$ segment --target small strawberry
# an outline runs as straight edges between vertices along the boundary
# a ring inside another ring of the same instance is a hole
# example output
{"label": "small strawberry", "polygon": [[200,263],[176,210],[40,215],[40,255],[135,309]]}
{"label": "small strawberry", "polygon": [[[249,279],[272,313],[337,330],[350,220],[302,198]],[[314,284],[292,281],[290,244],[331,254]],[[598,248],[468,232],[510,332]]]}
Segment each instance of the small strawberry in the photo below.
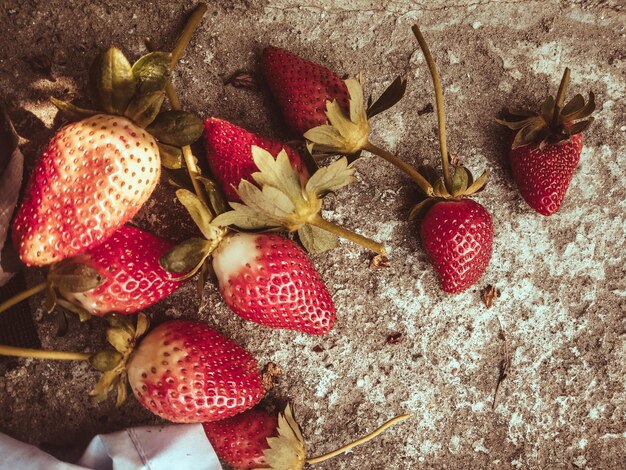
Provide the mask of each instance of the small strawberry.
{"label": "small strawberry", "polygon": [[105,242],[75,257],[67,259],[52,266],[45,281],[26,292],[27,296],[21,294],[0,305],[0,312],[29,296],[45,290],[47,295],[46,307],[50,312],[57,305],[80,315],[81,319],[86,319],[90,315],[100,316],[111,313],[131,314],[148,307],[166,297],[179,287],[181,281],[175,279],[159,265],[159,258],[172,247],[172,243],[130,226],[122,226]]}
{"label": "small strawberry", "polygon": [[301,58],[294,54],[284,49],[269,46],[263,50],[261,58],[261,69],[265,79],[283,114],[287,126],[297,135],[301,135],[310,129],[327,123],[326,110],[326,101],[336,101],[344,111],[349,111],[349,96],[347,87],[338,75],[326,68]]}
{"label": "small strawberry", "polygon": [[252,174],[258,170],[252,156],[251,150],[253,145],[264,149],[275,157],[284,148],[292,165],[301,176],[303,182],[308,181],[309,174],[298,151],[292,147],[274,139],[259,137],[252,133],[227,121],[216,118],[209,118],[204,123],[204,139],[207,159],[212,173],[229,201],[242,202],[236,190],[242,179],[253,183]]}
{"label": "small strawberry", "polygon": [[475,181],[470,171],[462,166],[455,167],[454,174],[451,174],[445,134],[445,125],[441,87],[435,64],[427,45],[418,27],[413,25],[413,31],[425,56],[435,86],[439,125],[439,135],[443,173],[441,178],[432,166],[424,166],[420,170],[424,183],[419,185],[426,197],[412,209],[409,217],[413,220],[421,219],[420,235],[423,247],[430,259],[437,273],[444,291],[451,293],[460,293],[478,281],[485,271],[491,258],[493,238],[493,223],[490,215],[484,207],[467,198],[484,188],[487,180],[486,171]]}
{"label": "small strawberry", "polygon": [[159,154],[171,145],[181,146],[192,142],[201,134],[201,122],[190,114],[179,111],[171,111],[158,115],[165,96],[164,90],[171,70],[172,55],[164,52],[153,52],[141,58],[132,66],[120,50],[111,47],[96,60],[91,76],[93,88],[102,111],[82,109],[68,103],[53,99],[53,103],[61,110],[79,120],[59,130],[44,150],[30,178],[23,203],[18,210],[13,223],[13,238],[20,257],[27,266],[43,266],[71,257],[101,243],[135,215],[151,194],[159,180],[161,160]]}
{"label": "small strawberry", "polygon": [[509,110],[512,116],[510,120],[498,120],[499,123],[516,132],[509,154],[509,159],[514,178],[522,196],[530,206],[538,212],[547,216],[556,212],[560,207],[579,161],[583,145],[582,132],[587,129],[594,119],[591,115],[595,108],[594,94],[590,92],[589,101],[585,103],[583,96],[579,94],[564,105],[571,70],[566,67],[556,99],[548,97],[543,104],[540,112],[514,108]]}
{"label": "small strawberry", "polygon": [[205,432],[219,458],[236,470],[247,470],[260,468],[282,470],[301,470],[304,466],[321,462],[342,454],[359,445],[367,442],[394,424],[410,417],[412,415],[401,415],[388,421],[373,432],[358,440],[341,448],[318,457],[306,458],[307,451],[300,427],[294,418],[290,404],[277,416],[264,411],[252,409],[226,420],[203,424]]}
{"label": "small strawberry", "polygon": [[216,274],[220,290],[226,304],[237,314],[245,319],[274,328],[287,328],[318,335],[327,333],[333,326],[336,316],[334,304],[323,281],[305,252],[296,244],[290,240],[279,235],[238,233],[225,238],[213,253],[213,268]]}
{"label": "small strawberry", "polygon": [[268,446],[267,438],[277,436],[278,419],[276,415],[256,409],[252,409],[226,419],[213,422],[203,423],[204,430],[215,451],[221,460],[225,462],[235,470],[264,469],[270,468],[264,453]]}
{"label": "small strawberry", "polygon": [[126,368],[130,385],[138,401],[153,413],[172,422],[187,423],[214,421],[235,415],[255,405],[265,395],[256,359],[243,348],[205,324],[197,321],[175,320],[160,324],[145,337],[129,358]]}

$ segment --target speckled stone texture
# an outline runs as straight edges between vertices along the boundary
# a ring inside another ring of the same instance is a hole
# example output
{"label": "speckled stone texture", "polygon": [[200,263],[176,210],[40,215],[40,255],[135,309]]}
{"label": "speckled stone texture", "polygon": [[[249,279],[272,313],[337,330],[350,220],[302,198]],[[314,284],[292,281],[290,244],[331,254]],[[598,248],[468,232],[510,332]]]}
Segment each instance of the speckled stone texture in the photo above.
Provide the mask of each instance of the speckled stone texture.
{"label": "speckled stone texture", "polygon": [[[227,309],[214,286],[207,283],[205,304],[199,305],[193,281],[149,311],[156,319],[201,317],[251,350],[261,362],[275,361],[285,369],[283,379],[265,402],[293,400],[312,455],[320,454],[369,431],[394,415],[410,411],[416,416],[353,452],[317,466],[319,470],[342,469],[484,468],[619,469],[626,467],[625,321],[626,291],[624,266],[625,228],[625,34],[626,14],[622,1],[387,1],[311,1],[302,6],[291,0],[219,2],[197,32],[174,77],[183,105],[204,117],[218,116],[265,135],[286,136],[267,94],[222,85],[238,69],[254,69],[261,48],[271,42],[347,75],[364,70],[367,90],[377,95],[400,73],[408,78],[408,94],[396,108],[373,119],[373,140],[414,164],[438,161],[435,114],[417,112],[435,101],[430,78],[409,26],[418,21],[439,65],[445,93],[450,150],[474,171],[490,170],[490,184],[476,199],[492,213],[495,231],[493,259],[477,287],[457,296],[443,294],[419,244],[416,227],[404,220],[417,193],[409,180],[381,159],[366,155],[357,164],[358,182],[327,201],[325,216],[385,243],[392,253],[389,269],[369,269],[371,254],[350,243],[313,258],[337,305],[338,321],[332,333],[322,337],[267,329],[242,320]],[[4,1],[0,6],[0,90],[21,135],[30,164],[61,121],[47,99],[52,95],[81,102],[89,63],[98,50],[113,43],[135,58],[144,52],[143,39],[150,35],[161,47],[170,47],[193,2],[51,1]],[[0,363],[0,430],[69,458],[94,434],[157,421],[132,398],[118,410],[109,402],[96,406],[86,396],[98,376],[85,364],[10,359]],[[505,136],[493,118],[510,104],[535,106],[556,89],[565,65],[572,67],[572,93],[594,91],[600,104],[596,121],[587,134],[581,161],[561,210],[548,219],[533,212],[519,196],[505,160]],[[180,241],[194,230],[164,179],[156,194],[135,220],[141,227]],[[38,296],[33,303],[44,348],[91,351],[101,345],[102,321],[73,325],[69,335],[58,339]],[[489,310],[482,304],[478,290],[491,283],[503,292]],[[500,363],[508,358],[511,365],[493,403]],[[392,333],[402,333],[397,345],[386,342]]]}

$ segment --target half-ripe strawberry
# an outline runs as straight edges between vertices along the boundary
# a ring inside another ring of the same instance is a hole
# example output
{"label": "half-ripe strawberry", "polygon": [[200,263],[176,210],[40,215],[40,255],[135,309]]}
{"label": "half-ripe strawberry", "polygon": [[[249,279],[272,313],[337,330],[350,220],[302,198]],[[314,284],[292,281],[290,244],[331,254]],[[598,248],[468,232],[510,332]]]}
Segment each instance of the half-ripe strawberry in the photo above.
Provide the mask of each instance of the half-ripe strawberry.
{"label": "half-ripe strawberry", "polygon": [[222,295],[227,305],[237,314],[245,319],[271,327],[292,329],[316,335],[325,334],[332,328],[336,317],[334,304],[323,281],[306,254],[298,245],[286,238],[272,234],[256,234],[238,233],[223,239],[213,254],[213,265]]}
{"label": "half-ripe strawberry", "polygon": [[292,147],[277,140],[258,136],[225,120],[217,118],[208,118],[204,123],[204,139],[207,159],[212,173],[229,201],[242,202],[236,190],[242,179],[253,183],[252,174],[258,170],[252,156],[252,146],[256,146],[266,150],[275,157],[284,148],[292,165],[300,174],[304,183],[309,177],[309,173],[298,151]]}
{"label": "half-ripe strawberry", "polygon": [[267,438],[277,436],[278,419],[276,415],[256,409],[252,409],[227,419],[215,422],[203,423],[206,435],[218,456],[235,470],[244,470],[262,468],[269,468],[269,464],[263,452],[268,448]]}
{"label": "half-ripe strawberry", "polygon": [[144,338],[132,354],[127,364],[128,379],[134,394],[140,403],[156,415],[173,422],[182,423],[207,422],[231,417],[254,406],[264,395],[262,380],[256,359],[246,350],[205,324],[197,321],[175,320],[160,324]]}
{"label": "half-ripe strawberry", "polygon": [[510,149],[509,158],[514,179],[524,200],[534,209],[543,215],[550,215],[556,212],[561,206],[575,170],[579,162],[583,145],[582,132],[571,136],[570,140],[541,146],[537,144],[532,144]]}
{"label": "half-ripe strawberry", "polygon": [[484,273],[489,263],[492,253],[493,231],[493,223],[490,215],[483,206],[470,199],[437,201],[426,213],[421,224],[420,234],[423,246],[433,265],[441,282],[443,290],[450,293],[458,293],[473,285]]}
{"label": "half-ripe strawberry", "polygon": [[149,133],[124,117],[99,114],[65,126],[54,137],[43,152],[29,181],[23,202],[18,210],[13,223],[13,233],[14,243],[23,262],[28,265],[45,265],[74,256],[106,240],[122,225],[134,216],[153,191],[158,181],[160,173],[160,160],[156,141]]}
{"label": "half-ripe strawberry", "polygon": [[267,83],[282,113],[287,125],[295,134],[300,135],[313,128],[327,123],[326,108],[326,102],[336,100],[342,109],[348,112],[350,108],[348,89],[339,76],[327,68],[306,60],[284,49],[269,46],[263,50],[261,60],[261,69]]}
{"label": "half-ripe strawberry", "polygon": [[123,226],[102,244],[85,252],[71,260],[93,268],[104,278],[104,282],[94,289],[78,293],[67,292],[66,296],[77,303],[91,314],[99,316],[113,312],[125,314],[131,314],[150,306],[171,294],[182,282],[172,279],[173,275],[164,270],[159,263],[159,258],[174,245],[170,242],[133,227]]}

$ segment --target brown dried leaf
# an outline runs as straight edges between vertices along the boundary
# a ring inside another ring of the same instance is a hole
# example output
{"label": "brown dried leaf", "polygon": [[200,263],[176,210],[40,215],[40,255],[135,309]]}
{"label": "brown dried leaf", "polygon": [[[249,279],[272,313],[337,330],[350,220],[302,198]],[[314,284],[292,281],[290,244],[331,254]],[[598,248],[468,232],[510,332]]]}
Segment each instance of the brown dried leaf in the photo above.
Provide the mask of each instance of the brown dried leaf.
{"label": "brown dried leaf", "polygon": [[388,257],[383,255],[377,255],[372,258],[370,265],[369,264],[370,269],[384,269],[389,267],[390,263]]}
{"label": "brown dried leaf", "polygon": [[259,82],[257,76],[253,72],[244,70],[238,70],[225,80],[224,85],[230,85],[236,88],[241,88],[249,90],[255,91],[259,90]]}
{"label": "brown dried leaf", "polygon": [[496,287],[490,284],[489,284],[480,291],[481,298],[483,302],[487,308],[491,308],[495,300],[501,295],[501,291]]}

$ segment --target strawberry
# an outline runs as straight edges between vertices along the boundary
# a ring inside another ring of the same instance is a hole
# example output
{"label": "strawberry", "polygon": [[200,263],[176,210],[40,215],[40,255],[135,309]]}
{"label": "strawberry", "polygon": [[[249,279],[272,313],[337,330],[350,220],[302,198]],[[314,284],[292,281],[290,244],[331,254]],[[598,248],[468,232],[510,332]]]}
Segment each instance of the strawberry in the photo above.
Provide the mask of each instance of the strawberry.
{"label": "strawberry", "polygon": [[262,468],[268,468],[269,464],[264,454],[268,446],[267,437],[273,437],[277,435],[278,420],[276,415],[255,409],[251,409],[230,418],[220,421],[203,423],[205,432],[219,458],[236,470],[242,470]]}
{"label": "strawberry", "polygon": [[129,359],[126,368],[130,385],[138,401],[151,412],[167,420],[178,423],[190,423],[214,421],[233,416],[255,405],[265,395],[256,359],[247,351],[223,335],[201,322],[186,320],[174,320],[160,324],[144,337]]}
{"label": "strawberry", "polygon": [[543,104],[540,112],[514,108],[509,109],[512,116],[509,120],[497,120],[501,124],[516,132],[512,141],[509,157],[513,176],[522,196],[531,207],[541,214],[548,216],[559,210],[579,161],[583,145],[582,132],[595,120],[591,115],[595,108],[594,94],[590,93],[587,104],[581,94],[577,95],[564,106],[564,100],[569,80],[570,70],[566,67],[556,99],[548,97]]}
{"label": "strawberry", "polygon": [[304,183],[308,180],[309,174],[298,151],[292,147],[274,139],[259,137],[252,133],[225,120],[214,118],[208,118],[204,123],[204,137],[207,159],[212,173],[229,201],[242,202],[236,190],[242,179],[252,182],[252,174],[258,170],[252,156],[251,150],[253,145],[263,148],[275,157],[284,148],[292,165],[300,174]]}
{"label": "strawberry", "polygon": [[416,24],[413,31],[419,43],[430,71],[435,89],[438,115],[440,149],[443,173],[442,178],[432,166],[423,166],[418,171],[420,181],[416,181],[426,197],[412,209],[409,216],[410,220],[421,220],[420,233],[422,245],[437,273],[444,291],[450,293],[460,293],[478,281],[485,271],[491,258],[493,238],[493,224],[489,212],[481,205],[468,198],[482,190],[487,182],[487,171],[475,180],[471,172],[463,166],[454,166],[452,173],[448,155],[445,128],[445,117],[443,111],[443,95],[435,63],[425,40]]}
{"label": "strawberry", "polygon": [[283,412],[277,416],[264,411],[253,409],[222,421],[203,424],[205,432],[219,458],[236,470],[246,470],[258,468],[288,470],[302,470],[304,466],[318,463],[344,453],[351,449],[372,439],[389,427],[412,416],[410,415],[400,415],[388,421],[371,433],[332,452],[316,457],[307,458],[307,451],[300,427],[293,415],[292,407],[289,403]]}
{"label": "strawberry", "polygon": [[174,245],[170,242],[133,227],[123,226],[102,244],[85,252],[72,260],[93,268],[105,278],[104,282],[94,289],[78,293],[67,293],[69,298],[75,301],[93,315],[100,316],[111,312],[130,314],[148,307],[166,297],[179,287],[180,281],[173,280],[170,274],[161,267],[158,261],[161,256]]}
{"label": "strawberry", "polygon": [[491,258],[493,237],[493,223],[490,215],[483,206],[469,199],[436,202],[428,211],[422,221],[420,231],[422,244],[432,263],[439,277],[444,291],[450,293],[457,293],[462,291],[477,282],[486,269]]}
{"label": "strawberry", "polygon": [[157,184],[160,173],[159,153],[154,137],[124,117],[100,114],[66,126],[57,133],[44,151],[28,183],[25,198],[16,215],[13,225],[14,242],[24,263],[28,265],[45,265],[71,257],[107,239],[123,224],[133,217],[148,198]]}
{"label": "strawberry", "polygon": [[261,70],[268,85],[280,108],[287,125],[295,134],[301,135],[310,129],[327,123],[326,110],[326,102],[336,100],[342,109],[346,111],[350,110],[348,88],[338,75],[324,67],[303,59],[292,53],[283,49],[270,46],[263,50],[261,58]]}
{"label": "strawberry", "polygon": [[200,136],[202,125],[196,117],[181,111],[169,111],[158,114],[165,95],[164,91],[170,72],[172,58],[169,53],[153,52],[141,58],[132,66],[122,52],[115,48],[110,48],[95,61],[91,75],[92,84],[101,111],[87,110],[53,98],[53,103],[62,111],[78,121],[64,127],[57,132],[44,150],[30,178],[23,203],[18,210],[13,225],[13,238],[20,257],[27,266],[41,266],[51,264],[76,255],[103,242],[136,214],[155,188],[160,176],[161,153],[168,154],[178,146],[188,145]]}
{"label": "strawberry", "polygon": [[223,239],[213,254],[213,266],[224,301],[234,312],[245,319],[271,327],[293,329],[311,334],[319,335],[327,333],[333,326],[336,316],[334,304],[323,281],[306,254],[298,245],[286,238],[272,234],[254,234],[238,233]]}

